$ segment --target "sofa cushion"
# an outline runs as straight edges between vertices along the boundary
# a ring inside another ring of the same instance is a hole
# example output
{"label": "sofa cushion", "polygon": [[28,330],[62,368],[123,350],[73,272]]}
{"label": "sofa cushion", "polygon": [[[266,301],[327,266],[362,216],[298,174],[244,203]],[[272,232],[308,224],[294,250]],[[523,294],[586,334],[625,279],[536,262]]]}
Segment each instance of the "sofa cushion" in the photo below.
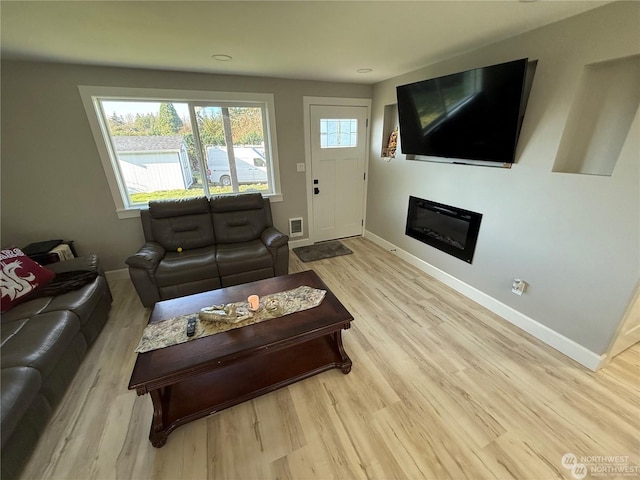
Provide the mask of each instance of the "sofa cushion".
{"label": "sofa cushion", "polygon": [[84,286],[59,295],[34,298],[18,305],[8,312],[2,314],[2,327],[4,330],[6,324],[14,322],[21,319],[28,319],[42,313],[70,310],[76,314],[82,325],[84,325],[100,300],[106,287],[106,280],[101,276],[97,276],[90,282]]}
{"label": "sofa cushion", "polygon": [[38,394],[41,384],[41,377],[38,371],[32,368],[24,366],[3,368],[0,375],[0,381],[2,386],[0,403],[2,407],[0,411],[1,419],[1,445],[4,446],[6,441],[13,432],[15,428]]}
{"label": "sofa cushion", "polygon": [[11,323],[3,325],[0,335],[2,340],[0,359],[3,368],[26,366],[36,368],[44,380],[48,376],[80,330],[80,323],[76,315],[69,311],[58,311],[36,315],[27,321],[21,320],[17,327]]}
{"label": "sofa cushion", "polygon": [[1,281],[0,286],[1,296],[0,303],[2,312],[7,311],[43,286],[50,282],[55,276],[54,272],[40,265],[29,258],[18,248],[11,249],[2,249],[0,253],[0,273]]}
{"label": "sofa cushion", "polygon": [[101,276],[97,276],[94,280],[80,288],[52,297],[50,301],[42,313],[60,311],[71,311],[77,315],[81,325],[85,324],[96,307],[101,300],[104,292],[107,288],[105,278]]}
{"label": "sofa cushion", "polygon": [[149,211],[151,218],[156,219],[172,218],[175,217],[201,214],[209,212],[209,206],[207,197],[195,197],[172,200],[149,201]]}
{"label": "sofa cushion", "polygon": [[211,207],[211,211],[215,213],[232,212],[247,210],[262,210],[264,203],[264,199],[260,193],[248,193],[246,194],[228,195],[211,197],[209,201]]}
{"label": "sofa cushion", "polygon": [[13,322],[22,319],[28,319],[44,311],[51,301],[53,297],[43,297],[41,298],[34,298],[17,305],[7,312],[3,312],[0,318],[3,330],[5,328],[5,324]]}
{"label": "sofa cushion", "polygon": [[214,232],[209,215],[209,204],[206,197],[192,198],[168,201],[155,201],[149,202],[150,225],[154,241],[169,251],[175,251],[179,248],[186,250],[199,248],[215,244]]}
{"label": "sofa cushion", "polygon": [[158,286],[163,287],[198,281],[218,277],[218,267],[216,263],[216,246],[210,246],[208,247],[184,251],[180,253],[176,252],[167,252],[164,258],[160,262],[155,272],[155,279]]}
{"label": "sofa cushion", "polygon": [[[86,279],[88,283],[78,288],[74,288],[68,293],[56,295],[40,296],[40,291],[29,297],[25,302],[19,304],[0,317],[3,327],[7,323],[14,322],[20,319],[27,319],[41,313],[60,310],[73,310],[84,324],[88,314],[93,311],[102,294],[103,289],[107,287],[106,282],[102,276],[96,276],[92,279]],[[54,264],[59,271],[59,275],[43,290],[48,291],[58,279],[63,279],[68,275],[78,270],[68,271],[63,264],[83,268],[94,269],[78,272],[82,274],[90,271],[92,275],[98,275],[97,265],[89,257],[83,262],[65,261]],[[82,260],[78,258],[73,260]]]}
{"label": "sofa cushion", "polygon": [[257,240],[247,242],[218,245],[216,258],[221,276],[225,276],[268,268],[273,268],[273,258],[262,241]]}
{"label": "sofa cushion", "polygon": [[210,198],[213,226],[218,244],[226,244],[251,241],[259,238],[264,230],[271,225],[270,215],[265,209],[265,201],[259,192],[250,194],[243,194],[214,197]]}

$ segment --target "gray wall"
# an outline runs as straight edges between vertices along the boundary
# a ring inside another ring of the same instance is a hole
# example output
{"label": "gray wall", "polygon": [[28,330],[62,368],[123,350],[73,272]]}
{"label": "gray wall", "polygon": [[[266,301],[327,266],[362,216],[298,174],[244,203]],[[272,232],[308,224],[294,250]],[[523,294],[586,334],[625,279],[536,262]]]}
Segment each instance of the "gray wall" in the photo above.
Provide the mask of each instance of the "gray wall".
{"label": "gray wall", "polygon": [[2,159],[1,202],[2,209],[1,240],[3,246],[13,245],[21,247],[31,242],[56,238],[73,239],[80,254],[97,253],[107,270],[125,268],[124,259],[136,251],[144,240],[139,219],[118,219],[106,178],[78,91],[77,85],[88,85],[261,93],[274,93],[283,202],[273,203],[274,224],[284,232],[288,232],[288,217],[303,217],[307,226],[305,174],[296,172],[296,162],[304,162],[303,96],[317,96],[371,98],[371,85],[345,84],[189,73],[94,67],[43,63],[4,61],[1,70],[2,111],[1,116]]}
{"label": "gray wall", "polygon": [[[584,65],[640,53],[639,3],[613,4],[375,85],[373,99],[372,139],[366,229],[598,354],[605,352],[640,277],[640,211],[639,136],[640,124],[638,112],[611,177],[552,172],[557,151]],[[523,57],[539,60],[538,66],[517,151],[517,162],[511,170],[505,169],[409,161],[400,153],[390,163],[381,159],[384,106],[395,103],[395,87],[402,84]],[[473,265],[468,264],[403,235],[409,194],[483,213],[483,219]],[[516,276],[531,285],[521,298],[511,293],[510,286]]]}

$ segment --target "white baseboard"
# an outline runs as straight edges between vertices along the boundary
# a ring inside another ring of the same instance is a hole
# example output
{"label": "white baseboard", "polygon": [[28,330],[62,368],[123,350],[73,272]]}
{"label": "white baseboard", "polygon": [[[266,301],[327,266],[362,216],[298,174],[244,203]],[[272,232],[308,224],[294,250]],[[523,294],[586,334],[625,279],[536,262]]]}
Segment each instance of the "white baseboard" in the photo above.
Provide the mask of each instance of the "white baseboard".
{"label": "white baseboard", "polygon": [[297,240],[289,240],[289,248],[290,250],[294,248],[308,246],[313,245],[314,243],[311,239],[307,238],[303,239]]}
{"label": "white baseboard", "polygon": [[572,340],[531,318],[445,272],[374,234],[365,230],[364,237],[386,250],[396,255],[405,261],[428,274],[493,312],[512,324],[523,330],[582,365],[594,371],[604,364],[607,355],[598,355]]}

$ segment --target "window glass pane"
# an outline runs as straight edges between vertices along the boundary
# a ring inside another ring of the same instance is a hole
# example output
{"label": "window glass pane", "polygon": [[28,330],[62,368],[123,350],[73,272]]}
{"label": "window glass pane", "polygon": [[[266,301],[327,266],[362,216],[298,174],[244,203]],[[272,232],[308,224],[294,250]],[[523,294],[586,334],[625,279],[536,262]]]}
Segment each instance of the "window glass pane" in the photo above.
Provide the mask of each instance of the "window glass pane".
{"label": "window glass pane", "polygon": [[320,119],[320,148],[348,148],[357,146],[357,119]]}
{"label": "window glass pane", "polygon": [[[250,106],[192,105],[188,102],[106,99],[98,98],[103,124],[106,128],[105,140],[111,147],[111,162],[119,184],[125,207],[147,204],[151,200],[168,199],[239,192],[258,191],[264,194],[273,193],[272,182],[273,168],[265,144],[264,134],[266,113],[263,106]],[[196,119],[190,118],[193,110]],[[198,131],[193,131],[194,124]]]}
{"label": "window glass pane", "polygon": [[200,164],[193,140],[187,103],[172,102],[111,100],[101,100],[104,121],[110,136],[120,178],[130,205],[145,204],[150,200],[203,195]]}
{"label": "window glass pane", "polygon": [[197,106],[195,110],[197,127],[202,149],[206,159],[206,177],[211,195],[239,192],[256,192],[266,193],[271,192],[270,171],[270,161],[267,157],[264,140],[263,112],[261,107],[239,107]]}

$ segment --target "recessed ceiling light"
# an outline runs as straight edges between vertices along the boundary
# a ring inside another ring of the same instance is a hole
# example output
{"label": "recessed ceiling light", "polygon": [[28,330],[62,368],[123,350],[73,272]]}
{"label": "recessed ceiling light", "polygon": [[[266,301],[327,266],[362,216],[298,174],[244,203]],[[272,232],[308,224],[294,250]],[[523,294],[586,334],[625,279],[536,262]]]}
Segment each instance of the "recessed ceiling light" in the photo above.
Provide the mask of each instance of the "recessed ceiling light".
{"label": "recessed ceiling light", "polygon": [[215,54],[211,56],[213,57],[212,58],[218,61],[228,61],[232,60],[232,57],[230,55],[224,54]]}
{"label": "recessed ceiling light", "polygon": [[356,70],[358,74],[359,73],[363,74],[365,73],[369,73],[373,71],[371,68],[361,68]]}

